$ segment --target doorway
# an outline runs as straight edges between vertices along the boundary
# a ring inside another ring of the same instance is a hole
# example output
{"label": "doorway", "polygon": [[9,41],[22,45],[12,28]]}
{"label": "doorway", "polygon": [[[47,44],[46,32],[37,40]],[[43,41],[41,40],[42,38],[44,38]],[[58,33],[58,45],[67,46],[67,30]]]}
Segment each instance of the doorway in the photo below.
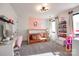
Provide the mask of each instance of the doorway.
{"label": "doorway", "polygon": [[57,21],[53,20],[51,21],[50,22],[50,34],[49,34],[51,39],[54,40],[56,39],[56,22]]}

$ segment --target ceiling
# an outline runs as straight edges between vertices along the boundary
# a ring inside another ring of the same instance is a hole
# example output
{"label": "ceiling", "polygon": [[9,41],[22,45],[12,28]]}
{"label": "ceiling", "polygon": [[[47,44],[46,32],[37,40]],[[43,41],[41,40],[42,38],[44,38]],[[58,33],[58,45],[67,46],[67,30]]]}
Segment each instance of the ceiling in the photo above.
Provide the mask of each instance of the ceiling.
{"label": "ceiling", "polygon": [[44,14],[38,11],[37,10],[36,8],[40,5],[42,4],[40,3],[15,3],[11,4],[11,5],[17,14],[19,16],[23,18],[31,16],[40,17],[44,18],[48,18],[49,16],[53,16],[65,10],[75,7],[75,6],[79,5],[79,4],[75,3],[50,3],[48,4],[49,10],[45,13]]}

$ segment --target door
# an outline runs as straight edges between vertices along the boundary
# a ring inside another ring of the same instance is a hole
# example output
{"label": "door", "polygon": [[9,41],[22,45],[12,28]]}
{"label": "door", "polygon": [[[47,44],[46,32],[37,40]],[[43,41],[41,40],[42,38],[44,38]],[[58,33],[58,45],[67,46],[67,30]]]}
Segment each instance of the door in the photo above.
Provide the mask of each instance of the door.
{"label": "door", "polygon": [[56,24],[55,20],[51,21],[50,22],[50,38],[54,40],[56,39]]}

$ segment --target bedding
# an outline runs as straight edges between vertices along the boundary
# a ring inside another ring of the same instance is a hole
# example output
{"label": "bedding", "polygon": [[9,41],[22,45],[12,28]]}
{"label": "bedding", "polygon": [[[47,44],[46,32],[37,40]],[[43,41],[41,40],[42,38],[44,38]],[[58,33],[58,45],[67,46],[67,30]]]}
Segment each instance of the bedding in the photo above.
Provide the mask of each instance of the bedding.
{"label": "bedding", "polygon": [[30,45],[32,43],[44,42],[48,41],[48,34],[46,33],[37,33],[35,34],[29,34],[29,41]]}

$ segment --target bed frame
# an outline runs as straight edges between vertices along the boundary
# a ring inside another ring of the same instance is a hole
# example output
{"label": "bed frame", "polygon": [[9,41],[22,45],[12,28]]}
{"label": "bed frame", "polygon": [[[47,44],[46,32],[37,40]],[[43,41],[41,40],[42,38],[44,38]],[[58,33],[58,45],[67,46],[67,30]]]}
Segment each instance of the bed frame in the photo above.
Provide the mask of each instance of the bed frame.
{"label": "bed frame", "polygon": [[47,42],[49,39],[49,37],[47,29],[32,29],[28,30],[28,41],[27,39],[28,43],[29,44],[30,44],[42,42]]}

